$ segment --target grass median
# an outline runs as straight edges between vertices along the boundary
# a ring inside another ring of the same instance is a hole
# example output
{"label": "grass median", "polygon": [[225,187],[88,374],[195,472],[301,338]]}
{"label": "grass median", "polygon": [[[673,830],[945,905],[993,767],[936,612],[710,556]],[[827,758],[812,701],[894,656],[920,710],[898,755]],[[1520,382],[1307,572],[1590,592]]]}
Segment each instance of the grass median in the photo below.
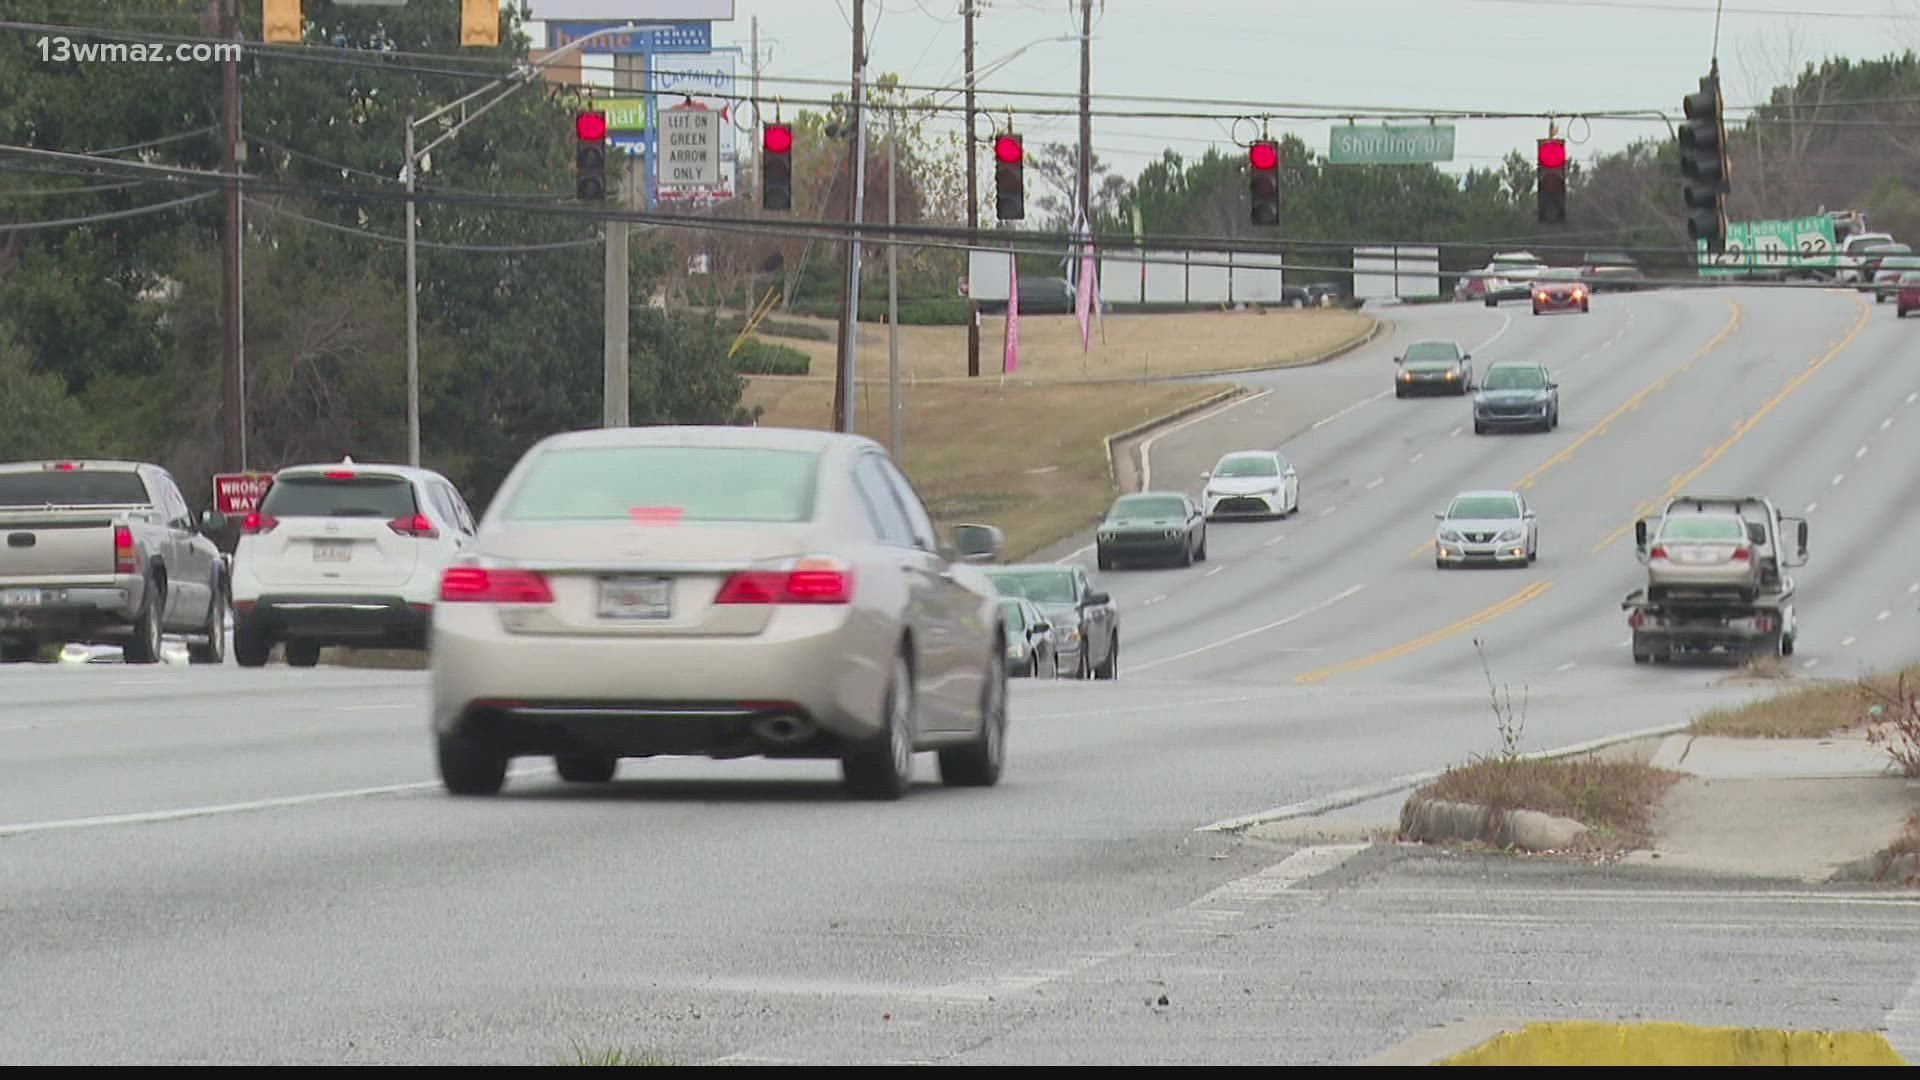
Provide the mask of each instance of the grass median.
{"label": "grass median", "polygon": [[[999,526],[1007,535],[1006,557],[1018,559],[1093,523],[1113,498],[1105,437],[1200,402],[1229,389],[1225,384],[999,385],[998,378],[902,387],[901,461],[938,523],[979,522]],[[751,378],[745,402],[763,407],[762,426],[831,429],[832,387],[830,381]],[[887,435],[887,387],[864,384],[857,388],[856,419],[858,432],[885,442]]]}
{"label": "grass median", "polygon": [[1897,693],[1903,674],[1908,693],[1920,688],[1920,665],[1900,673],[1877,675],[1861,680],[1825,680],[1809,683],[1745,705],[1714,708],[1700,714],[1691,721],[1690,734],[1698,735],[1764,738],[1821,738],[1865,726],[1870,717],[1870,709],[1878,702]]}
{"label": "grass median", "polygon": [[1652,841],[1654,808],[1681,775],[1652,767],[1640,761],[1590,757],[1543,759],[1498,756],[1490,757],[1450,769],[1415,793],[1414,798],[1476,804],[1501,812],[1530,810],[1573,820],[1588,826],[1587,847],[1603,850],[1625,850],[1646,845]]}

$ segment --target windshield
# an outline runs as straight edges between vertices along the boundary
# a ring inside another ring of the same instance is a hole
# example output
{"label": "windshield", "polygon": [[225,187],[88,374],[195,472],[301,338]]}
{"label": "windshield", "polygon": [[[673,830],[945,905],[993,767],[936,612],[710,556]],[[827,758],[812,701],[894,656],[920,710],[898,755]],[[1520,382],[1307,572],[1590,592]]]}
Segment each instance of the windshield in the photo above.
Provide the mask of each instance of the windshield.
{"label": "windshield", "polygon": [[0,473],[0,506],[148,506],[150,500],[143,483],[137,473],[124,471],[102,472],[81,470],[64,471]]}
{"label": "windshield", "polygon": [[1274,459],[1264,456],[1250,456],[1226,458],[1219,463],[1213,473],[1214,477],[1271,477],[1279,474],[1279,469]]}
{"label": "windshield", "polygon": [[1460,351],[1456,345],[1450,342],[1418,342],[1409,346],[1404,356],[1404,362],[1410,366],[1432,367],[1437,366],[1451,366],[1458,362]]}
{"label": "windshield", "polygon": [[516,486],[503,516],[512,522],[615,521],[646,516],[690,522],[797,523],[813,520],[818,453],[745,447],[648,445],[554,449],[543,452]]}
{"label": "windshield", "polygon": [[321,474],[301,474],[275,478],[259,508],[263,515],[275,518],[315,517],[365,517],[393,520],[414,515],[418,511],[411,483],[398,477],[353,475],[340,478],[329,478]]}
{"label": "windshield", "polygon": [[1506,495],[1486,495],[1482,496],[1462,496],[1455,499],[1447,512],[1447,517],[1451,519],[1475,519],[1482,520],[1519,518],[1518,503],[1514,496]]}
{"label": "windshield", "polygon": [[1724,540],[1744,542],[1746,535],[1745,523],[1737,517],[1690,515],[1685,517],[1670,520],[1664,523],[1659,533],[1659,539],[1696,540]]}
{"label": "windshield", "polygon": [[1114,504],[1108,516],[1108,521],[1115,521],[1144,518],[1181,518],[1185,516],[1185,510],[1181,499],[1177,496],[1138,495],[1121,498]]}
{"label": "windshield", "polygon": [[1484,389],[1492,390],[1515,389],[1544,389],[1547,383],[1546,375],[1543,369],[1537,367],[1517,365],[1513,366],[1496,366],[1489,369],[1482,384]]}
{"label": "windshield", "polygon": [[1070,604],[1076,600],[1072,571],[1047,569],[1015,570],[1001,569],[988,571],[987,575],[998,591],[1004,595],[1024,598],[1037,603]]}

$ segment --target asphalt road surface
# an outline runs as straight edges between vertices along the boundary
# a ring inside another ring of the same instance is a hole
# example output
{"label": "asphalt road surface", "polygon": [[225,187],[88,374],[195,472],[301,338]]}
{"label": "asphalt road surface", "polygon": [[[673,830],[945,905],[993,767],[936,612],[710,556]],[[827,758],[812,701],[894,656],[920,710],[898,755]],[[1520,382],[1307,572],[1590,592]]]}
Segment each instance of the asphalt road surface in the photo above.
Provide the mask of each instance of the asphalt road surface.
{"label": "asphalt road surface", "polygon": [[[1897,1027],[1913,1017],[1920,907],[1905,899],[1397,852],[1281,847],[1202,827],[1438,768],[1498,747],[1487,679],[1526,691],[1525,747],[1548,748],[1683,721],[1700,706],[1748,694],[1723,666],[1633,665],[1619,599],[1639,582],[1630,525],[1677,491],[1763,492],[1812,523],[1796,671],[1841,676],[1910,659],[1920,584],[1912,537],[1920,534],[1920,374],[1909,326],[1851,293],[1744,289],[1596,297],[1591,314],[1532,318],[1523,305],[1403,307],[1377,342],[1327,366],[1247,378],[1257,395],[1155,438],[1147,453],[1154,486],[1191,489],[1223,450],[1283,446],[1302,473],[1302,513],[1286,521],[1212,525],[1206,564],[1098,574],[1123,609],[1120,680],[1015,685],[1010,769],[997,789],[944,790],[923,758],[920,788],[898,805],[847,802],[830,763],[630,761],[608,789],[573,789],[529,759],[498,800],[449,800],[433,779],[421,672],[41,665],[0,668],[0,1059],[12,1063],[548,1063],[614,1047],[683,1061],[1352,1063],[1433,1022],[1474,1015],[1634,1016],[1801,1026]],[[1392,354],[1419,337],[1458,338],[1477,360],[1539,359],[1559,376],[1563,426],[1551,434],[1476,437],[1461,399],[1394,399]],[[1518,485],[1540,512],[1541,559],[1526,570],[1436,571],[1428,547],[1433,515],[1459,489]]]}

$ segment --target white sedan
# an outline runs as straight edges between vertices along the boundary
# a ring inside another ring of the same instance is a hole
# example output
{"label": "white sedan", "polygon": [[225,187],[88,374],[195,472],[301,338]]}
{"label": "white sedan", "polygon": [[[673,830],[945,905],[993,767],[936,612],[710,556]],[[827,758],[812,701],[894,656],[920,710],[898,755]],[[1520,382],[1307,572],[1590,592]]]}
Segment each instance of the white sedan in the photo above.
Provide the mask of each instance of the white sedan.
{"label": "white sedan", "polygon": [[1280,452],[1266,450],[1230,451],[1205,475],[1207,482],[1203,497],[1204,510],[1209,521],[1232,516],[1273,517],[1295,514],[1299,508],[1299,482],[1296,470]]}

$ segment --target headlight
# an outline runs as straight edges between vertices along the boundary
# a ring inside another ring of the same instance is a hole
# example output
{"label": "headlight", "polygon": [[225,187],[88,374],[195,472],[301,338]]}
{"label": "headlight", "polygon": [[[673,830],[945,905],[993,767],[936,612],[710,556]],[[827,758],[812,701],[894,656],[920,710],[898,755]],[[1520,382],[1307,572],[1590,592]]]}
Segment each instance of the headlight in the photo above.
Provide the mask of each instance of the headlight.
{"label": "headlight", "polygon": [[1445,378],[1449,380],[1454,380],[1459,378],[1460,372],[1455,368],[1454,370],[1450,370],[1445,374]]}
{"label": "headlight", "polygon": [[1497,539],[1497,542],[1504,543],[1519,540],[1523,531],[1515,527],[1502,532]]}
{"label": "headlight", "polygon": [[1410,382],[1413,378],[1411,371],[1402,370],[1399,375],[1400,381]]}
{"label": "headlight", "polygon": [[1019,643],[1009,643],[1006,654],[1009,659],[1018,660],[1023,658],[1025,654],[1024,647]]}
{"label": "headlight", "polygon": [[1457,532],[1451,529],[1442,529],[1439,533],[1440,538],[1443,542],[1452,543],[1459,543],[1463,541],[1463,537]]}
{"label": "headlight", "polygon": [[1081,633],[1079,627],[1076,625],[1056,629],[1055,633],[1069,642],[1076,643],[1081,639]]}

